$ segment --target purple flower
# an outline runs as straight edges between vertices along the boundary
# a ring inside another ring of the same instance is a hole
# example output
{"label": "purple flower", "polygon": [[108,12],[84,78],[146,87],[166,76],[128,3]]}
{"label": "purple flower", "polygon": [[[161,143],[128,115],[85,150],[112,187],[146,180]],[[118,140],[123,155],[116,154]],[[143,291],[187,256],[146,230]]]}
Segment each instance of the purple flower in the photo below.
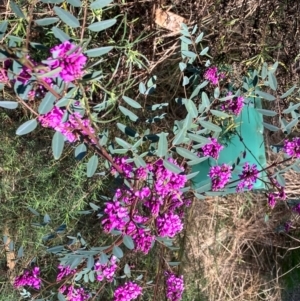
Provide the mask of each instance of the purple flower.
{"label": "purple flower", "polygon": [[63,280],[61,279],[71,274],[75,274],[76,273],[76,269],[71,269],[70,266],[66,266],[60,265],[58,266],[59,272],[59,274],[57,276],[57,281]]}
{"label": "purple flower", "polygon": [[[226,111],[237,116],[240,114],[243,108],[244,104],[244,97],[240,96],[238,96],[224,102],[221,106],[221,110]],[[230,95],[233,93],[229,92],[228,95]]]}
{"label": "purple flower", "polygon": [[300,158],[300,138],[296,137],[291,140],[292,141],[286,140],[285,141],[283,149],[286,154],[292,157]]}
{"label": "purple flower", "polygon": [[177,301],[181,300],[183,291],[184,291],[184,285],[183,276],[177,277],[174,274],[166,272],[166,276],[168,277],[166,281],[167,288],[166,289],[166,296],[168,300],[173,301]]}
{"label": "purple flower", "polygon": [[225,186],[229,181],[231,177],[231,166],[230,166],[226,164],[222,164],[221,166],[214,166],[210,168],[209,175],[212,181],[212,190],[215,191],[216,191],[225,187]]}
{"label": "purple flower", "polygon": [[244,188],[246,188],[250,190],[253,188],[253,185],[256,181],[258,177],[258,172],[257,167],[254,163],[251,167],[248,162],[246,162],[243,167],[243,169],[242,174],[239,174],[239,179],[240,177],[241,181],[237,186],[237,192],[239,192],[243,191]]}
{"label": "purple flower", "polygon": [[120,202],[116,201],[112,202],[110,202],[106,203],[104,211],[105,212],[107,216],[102,222],[105,232],[109,233],[111,230],[116,229],[122,231],[127,223],[129,222],[129,213],[128,209],[122,206],[121,206]]}
{"label": "purple flower", "polygon": [[66,41],[61,44],[50,49],[52,57],[48,58],[47,64],[50,66],[52,70],[60,67],[63,69],[58,73],[65,82],[70,82],[82,77],[84,73],[83,66],[86,64],[87,58],[86,56],[82,54],[82,49],[73,44],[68,41]]}
{"label": "purple flower", "polygon": [[216,67],[211,67],[207,69],[207,70],[204,74],[204,78],[210,82],[214,85],[218,85],[219,81],[219,79],[224,78],[224,73],[218,74],[218,68]]}
{"label": "purple flower", "polygon": [[171,212],[163,214],[157,217],[156,222],[157,229],[158,233],[159,236],[164,237],[173,237],[183,229],[183,225],[181,220],[179,216]]}
{"label": "purple flower", "polygon": [[125,283],[123,286],[120,286],[115,290],[114,295],[114,301],[128,301],[136,299],[142,294],[142,288],[138,285],[137,284],[130,281],[130,282]]}
{"label": "purple flower", "polygon": [[220,151],[224,148],[221,144],[219,144],[216,138],[209,138],[209,139],[211,142],[202,147],[202,149],[204,156],[209,156],[217,160],[219,156]]}
{"label": "purple flower", "polygon": [[59,290],[61,294],[66,294],[66,300],[71,301],[84,301],[90,298],[90,294],[87,292],[82,288],[76,288],[72,285],[71,284],[68,288],[66,285],[63,285]]}
{"label": "purple flower", "polygon": [[40,289],[41,284],[41,280],[39,277],[40,272],[39,267],[35,267],[31,270],[25,270],[23,274],[19,276],[16,277],[14,281],[14,286],[17,288],[21,286],[27,286],[31,287],[35,289]]}
{"label": "purple flower", "polygon": [[148,253],[151,248],[152,244],[155,239],[155,236],[150,233],[152,232],[148,230],[143,228],[138,228],[134,234],[132,236],[133,240],[135,244],[135,250],[143,252],[144,254],[148,254]]}
{"label": "purple flower", "polygon": [[[38,116],[38,119],[42,126],[45,127],[52,128],[61,133],[66,137],[69,142],[74,142],[80,139],[79,137],[75,130],[79,130],[81,134],[85,136],[89,136],[90,134],[95,132],[90,123],[89,119],[82,119],[81,115],[76,112],[70,115],[68,121],[62,122],[63,115],[67,111],[54,106],[52,110],[46,114]],[[96,143],[96,140],[91,142]]]}
{"label": "purple flower", "polygon": [[117,259],[113,254],[109,261],[105,264],[101,264],[99,261],[95,263],[94,268],[94,269],[96,272],[96,278],[98,281],[102,281],[105,279],[110,282],[114,281],[113,280],[114,275],[118,267],[116,263],[117,261]]}
{"label": "purple flower", "polygon": [[276,203],[277,202],[276,197],[274,193],[270,193],[268,196],[268,202],[269,206],[273,209],[275,207]]}

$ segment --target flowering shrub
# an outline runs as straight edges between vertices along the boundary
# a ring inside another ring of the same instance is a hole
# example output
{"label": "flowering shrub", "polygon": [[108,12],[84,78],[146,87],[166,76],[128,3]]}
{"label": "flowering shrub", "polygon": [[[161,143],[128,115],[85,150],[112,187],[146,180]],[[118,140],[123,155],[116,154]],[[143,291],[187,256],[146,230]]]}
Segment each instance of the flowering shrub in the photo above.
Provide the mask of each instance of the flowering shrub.
{"label": "flowering shrub", "polygon": [[[95,57],[101,56],[112,50],[111,46],[87,49],[89,41],[82,30],[82,42],[77,44],[64,32],[57,27],[52,28],[53,35],[60,41],[47,52],[44,60],[34,60],[34,50],[11,47],[10,36],[8,43],[0,46],[4,62],[0,70],[0,89],[13,89],[17,101],[0,101],[0,108],[15,109],[20,105],[31,112],[32,118],[21,125],[16,131],[16,135],[25,135],[35,130],[39,125],[53,132],[52,149],[55,160],[60,158],[66,142],[74,147],[76,160],[82,155],[89,157],[86,166],[87,177],[97,179],[100,158],[104,176],[114,184],[110,194],[100,198],[106,201],[98,205],[90,204],[92,209],[80,212],[87,215],[93,213],[98,217],[97,229],[107,235],[107,246],[90,246],[81,238],[72,238],[72,244],[52,246],[47,251],[56,255],[59,262],[56,283],[48,286],[57,286],[59,300],[81,301],[90,299],[101,293],[105,294],[105,285],[112,285],[114,301],[126,301],[133,300],[146,293],[151,283],[143,280],[128,264],[123,263],[124,249],[147,256],[158,244],[173,251],[173,239],[184,229],[184,214],[194,199],[203,199],[208,195],[225,195],[232,192],[232,187],[239,193],[253,189],[257,180],[266,183],[267,202],[272,209],[278,200],[285,200],[284,181],[280,169],[274,174],[268,173],[271,168],[290,163],[292,169],[294,160],[300,157],[299,138],[285,141],[283,148],[286,158],[267,167],[242,161],[218,163],[221,153],[231,141],[225,137],[228,133],[237,136],[237,119],[247,107],[254,104],[250,102],[251,95],[271,101],[276,98],[271,94],[260,90],[265,85],[275,91],[277,87],[274,66],[269,69],[267,65],[247,76],[241,86],[228,87],[226,79],[232,75],[221,70],[217,66],[209,67],[210,63],[205,57],[209,48],[202,45],[203,33],[197,34],[197,26],[191,30],[183,23],[181,32],[185,38],[181,41],[194,40],[182,46],[181,54],[183,59],[179,66],[183,76],[182,84],[185,98],[179,97],[175,100],[182,106],[185,117],[181,120],[177,120],[163,132],[152,124],[164,118],[165,113],[153,117],[152,113],[165,107],[170,103],[152,104],[148,106],[151,116],[143,122],[138,118],[139,111],[144,110],[142,103],[123,94],[124,89],[116,96],[101,85],[102,73],[93,69],[102,61],[95,61]],[[165,259],[163,267],[166,278],[166,298],[171,301],[180,301],[184,288],[183,276],[177,276]],[[32,290],[40,290],[43,285],[39,266],[16,277],[14,284],[16,288],[25,287]],[[205,161],[209,161],[210,167],[207,177],[208,182],[197,189],[190,181],[198,173],[190,172],[190,168]],[[75,29],[80,26],[79,21],[65,10],[53,5],[53,12],[58,16],[49,21],[60,20]],[[93,23],[87,27],[90,34],[104,30],[115,24],[116,18]],[[147,83],[140,83],[139,92],[147,102],[147,95],[155,92],[155,77],[151,77]],[[188,67],[194,64],[197,58],[202,67],[188,78]],[[128,124],[116,123],[110,113],[125,117]],[[268,116],[276,116],[277,112],[256,108],[259,113]],[[98,1],[90,3],[87,9],[93,11],[104,3]],[[281,114],[293,113],[296,117],[295,108],[291,106]],[[272,124],[263,123],[268,130],[280,130]],[[283,128],[289,130],[297,123],[293,121]],[[1,32],[5,33],[9,23],[3,23]],[[110,121],[110,134],[107,128],[100,125]],[[125,284],[119,285],[122,278],[131,278]],[[290,90],[280,97],[286,98],[294,92]],[[101,102],[94,94],[105,94]],[[41,19],[40,24],[48,24],[49,20]],[[188,50],[188,45],[194,45],[196,49]],[[139,130],[134,129],[139,120],[140,124]],[[247,154],[248,148],[240,138]],[[298,204],[293,210],[300,213]],[[234,180],[234,173],[238,173],[238,179]],[[109,114],[112,120],[105,120]],[[23,12],[18,8],[17,13]],[[242,170],[236,171],[237,166]],[[94,286],[98,288],[95,293]]]}

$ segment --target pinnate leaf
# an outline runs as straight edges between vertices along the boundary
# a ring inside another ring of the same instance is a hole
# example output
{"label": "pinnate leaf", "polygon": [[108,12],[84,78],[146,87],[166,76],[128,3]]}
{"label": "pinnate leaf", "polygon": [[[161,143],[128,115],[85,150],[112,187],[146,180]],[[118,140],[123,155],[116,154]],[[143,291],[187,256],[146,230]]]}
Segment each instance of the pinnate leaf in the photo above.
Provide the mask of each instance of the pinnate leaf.
{"label": "pinnate leaf", "polygon": [[33,120],[30,120],[24,123],[17,129],[16,134],[19,135],[24,135],[31,132],[32,131],[36,128],[38,124],[36,119],[31,119]]}
{"label": "pinnate leaf", "polygon": [[69,26],[73,28],[81,27],[80,26],[80,24],[76,17],[75,18],[72,14],[65,10],[55,6],[54,8],[53,8],[58,17],[65,23]]}
{"label": "pinnate leaf", "polygon": [[115,19],[111,19],[107,20],[94,23],[88,26],[88,29],[95,32],[99,32],[111,27],[112,26],[116,23],[117,20]]}

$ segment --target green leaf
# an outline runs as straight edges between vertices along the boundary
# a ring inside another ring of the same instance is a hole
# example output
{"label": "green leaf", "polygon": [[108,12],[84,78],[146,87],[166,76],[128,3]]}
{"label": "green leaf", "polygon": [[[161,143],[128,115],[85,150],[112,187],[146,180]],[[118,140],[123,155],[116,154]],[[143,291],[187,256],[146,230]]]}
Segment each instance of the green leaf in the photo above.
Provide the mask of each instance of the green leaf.
{"label": "green leaf", "polygon": [[270,110],[260,109],[256,109],[257,112],[261,114],[266,116],[270,116],[272,117],[277,115],[277,112]]}
{"label": "green leaf", "polygon": [[278,131],[281,129],[276,126],[263,122],[264,127],[271,131]]}
{"label": "green leaf", "polygon": [[67,11],[58,7],[54,6],[56,7],[53,8],[55,12],[61,20],[69,26],[73,28],[81,27],[80,26],[80,24],[78,20],[71,14]]}
{"label": "green leaf", "polygon": [[36,119],[31,119],[33,120],[30,120],[24,123],[20,126],[19,127],[16,132],[17,135],[24,135],[31,132],[36,128],[38,124]]}
{"label": "green leaf", "polygon": [[192,41],[188,38],[184,36],[181,36],[180,39],[181,41],[188,45],[191,45],[192,43]]}
{"label": "green leaf", "polygon": [[6,19],[4,22],[3,20],[1,24],[0,25],[0,41],[4,36],[7,29],[8,23],[8,22]]}
{"label": "green leaf", "polygon": [[140,109],[138,108],[142,108],[142,106],[136,101],[126,96],[124,96],[122,97],[124,101],[132,107],[135,108]]}
{"label": "green leaf", "polygon": [[37,25],[42,26],[47,26],[51,24],[55,23],[59,21],[59,18],[55,17],[53,17],[49,18],[39,19],[34,21]]}
{"label": "green leaf", "polygon": [[125,149],[127,149],[127,150],[132,148],[132,145],[123,140],[123,139],[116,137],[115,139],[117,143]]}
{"label": "green leaf", "polygon": [[110,19],[108,20],[102,21],[94,23],[88,26],[88,29],[92,31],[97,32],[102,31],[108,28],[109,28],[115,24],[117,20],[115,19]]}
{"label": "green leaf", "polygon": [[68,3],[75,7],[80,7],[82,3],[81,2],[80,0],[66,0],[67,2]]}
{"label": "green leaf", "polygon": [[197,57],[197,56],[194,52],[186,50],[184,50],[182,51],[182,55],[184,55],[186,57],[193,58],[193,59]]}
{"label": "green leaf", "polygon": [[160,133],[157,152],[157,156],[161,158],[162,157],[166,155],[168,151],[168,144],[167,137],[167,133]]}
{"label": "green leaf", "polygon": [[65,297],[62,293],[58,292],[57,295],[58,301],[67,301]]}
{"label": "green leaf", "polygon": [[287,130],[285,131],[288,131],[298,124],[299,121],[298,118],[296,118],[294,119],[286,125],[285,129]]}
{"label": "green leaf", "polygon": [[130,236],[126,235],[124,235],[123,240],[124,245],[129,249],[132,250],[134,249],[134,244],[133,240]]}
{"label": "green leaf", "polygon": [[217,132],[217,133],[222,131],[221,127],[218,126],[208,121],[206,121],[200,120],[199,123],[206,129],[208,129],[212,131]]}
{"label": "green leaf", "polygon": [[144,95],[146,92],[146,87],[144,83],[142,82],[140,82],[139,87],[139,89],[140,93]]}
{"label": "green leaf", "polygon": [[190,99],[186,101],[185,106],[189,114],[190,113],[192,117],[192,118],[196,118],[198,115],[198,111],[196,106],[194,102]]}
{"label": "green leaf", "polygon": [[129,136],[135,138],[139,137],[139,135],[136,131],[131,128],[124,125],[120,123],[117,123],[117,127],[124,133]]}
{"label": "green leaf", "polygon": [[95,271],[90,271],[88,275],[89,275],[89,279],[91,283],[92,281],[92,284],[95,280]]}
{"label": "green leaf", "polygon": [[280,98],[283,99],[287,97],[292,94],[297,86],[295,85],[292,87],[282,95],[281,94]]}
{"label": "green leaf", "polygon": [[193,178],[197,175],[198,175],[200,171],[196,171],[198,172],[194,172],[190,174],[186,175],[186,179],[189,180]]}
{"label": "green leaf", "polygon": [[186,76],[184,76],[182,86],[185,86],[189,84],[189,78]]}
{"label": "green leaf", "polygon": [[277,87],[277,81],[275,76],[274,73],[273,73],[269,71],[268,74],[268,79],[270,87],[272,90],[276,91]]}
{"label": "green leaf", "polygon": [[220,95],[220,91],[219,87],[216,87],[214,90],[214,98],[216,98],[217,99]]}
{"label": "green leaf", "polygon": [[187,65],[185,63],[181,62],[179,64],[180,71],[182,72],[186,69]]}
{"label": "green leaf", "polygon": [[39,115],[40,114],[46,114],[51,111],[54,106],[55,101],[56,97],[50,92],[47,92],[45,96],[41,102],[38,108]]}
{"label": "green leaf", "polygon": [[193,153],[190,151],[184,148],[178,147],[176,147],[176,152],[183,157],[187,159],[193,160],[197,160],[200,158],[194,153]]}
{"label": "green leaf", "polygon": [[137,168],[142,167],[146,167],[146,164],[144,160],[139,156],[135,156],[134,158],[134,162]]}
{"label": "green leaf", "polygon": [[91,10],[92,9],[101,9],[111,3],[114,0],[98,0],[94,2],[90,5]]}
{"label": "green leaf", "polygon": [[119,109],[124,115],[129,117],[131,121],[132,120],[134,122],[136,122],[138,120],[138,116],[136,115],[132,112],[126,108],[122,106],[119,106]]}
{"label": "green leaf", "polygon": [[291,105],[291,104],[290,102],[290,106],[286,109],[281,112],[285,114],[286,114],[290,113],[295,110],[300,106],[300,103],[294,104],[296,105]]}
{"label": "green leaf", "polygon": [[166,160],[163,160],[163,164],[165,168],[176,174],[179,174],[183,172],[179,167],[172,163]]}
{"label": "green leaf", "polygon": [[41,74],[35,74],[37,78],[41,78],[52,77],[56,75],[58,75],[58,73],[63,69],[62,67],[58,67],[48,72]]}
{"label": "green leaf", "polygon": [[206,86],[209,82],[207,81],[205,81],[203,82],[195,88],[190,97],[190,99],[192,99],[196,96],[198,96],[200,90]]}
{"label": "green leaf", "polygon": [[97,155],[93,155],[89,160],[87,164],[87,177],[92,177],[96,171],[98,164],[98,160],[99,160]]}
{"label": "green leaf", "polygon": [[56,254],[57,253],[62,252],[60,251],[64,250],[64,246],[62,245],[57,245],[59,246],[55,246],[47,249],[47,252]]}
{"label": "green leaf", "polygon": [[260,97],[270,101],[272,101],[276,99],[274,96],[268,93],[262,91],[256,90],[255,93],[256,95],[260,96]]}
{"label": "green leaf", "polygon": [[263,63],[263,65],[261,75],[263,80],[267,77],[268,71],[267,66],[268,68],[267,63]]}
{"label": "green leaf", "polygon": [[71,39],[67,34],[57,27],[52,27],[52,29],[51,29],[55,37],[61,41],[61,42],[65,42],[66,41],[71,40]]}
{"label": "green leaf", "polygon": [[212,142],[207,138],[197,134],[188,134],[188,137],[192,140],[196,142],[203,143],[207,143],[205,144]]}
{"label": "green leaf", "polygon": [[90,49],[84,52],[88,57],[98,57],[103,55],[106,54],[113,49],[113,46],[106,46],[104,47],[97,48],[91,49]]}
{"label": "green leaf", "polygon": [[191,126],[193,121],[192,114],[188,112],[188,113],[184,121],[183,128],[188,129],[190,129]]}
{"label": "green leaf", "polygon": [[26,19],[25,15],[24,14],[20,8],[14,1],[10,0],[10,6],[12,10],[19,18]]}
{"label": "green leaf", "polygon": [[124,269],[124,273],[127,277],[131,277],[131,273],[130,266],[127,264],[126,263]]}
{"label": "green leaf", "polygon": [[207,47],[203,49],[200,53],[201,57],[202,56],[206,55],[209,49],[209,47]]}
{"label": "green leaf", "polygon": [[125,255],[124,254],[121,248],[117,246],[114,246],[113,249],[112,253],[118,258],[120,259],[121,258]]}
{"label": "green leaf", "polygon": [[54,158],[57,160],[59,159],[63,151],[64,145],[64,135],[61,133],[56,131],[52,139],[52,149]]}
{"label": "green leaf", "polygon": [[277,69],[279,64],[277,60],[272,66],[270,69],[270,72],[275,73]]}
{"label": "green leaf", "polygon": [[202,105],[206,107],[207,108],[211,107],[210,106],[210,101],[206,93],[204,92],[202,92],[201,97],[202,101]]}
{"label": "green leaf", "polygon": [[202,31],[197,37],[195,41],[196,45],[197,44],[202,41],[204,34]]}
{"label": "green leaf", "polygon": [[0,107],[2,107],[8,109],[16,109],[18,106],[18,102],[10,101],[0,101]]}
{"label": "green leaf", "polygon": [[37,216],[40,216],[40,214],[34,209],[30,207],[27,207],[28,210],[32,213]]}
{"label": "green leaf", "polygon": [[178,132],[175,137],[172,143],[172,145],[175,145],[180,144],[184,141],[186,133],[186,129],[184,128],[179,131]]}
{"label": "green leaf", "polygon": [[210,110],[210,111],[213,115],[218,117],[225,118],[229,117],[230,116],[226,113],[222,111],[214,110]]}
{"label": "green leaf", "polygon": [[277,174],[276,178],[277,182],[281,185],[279,186],[285,187],[286,183],[285,179],[284,178],[281,174]]}
{"label": "green leaf", "polygon": [[187,164],[190,166],[198,164],[208,159],[210,157],[197,157],[199,158],[191,161],[187,161]]}

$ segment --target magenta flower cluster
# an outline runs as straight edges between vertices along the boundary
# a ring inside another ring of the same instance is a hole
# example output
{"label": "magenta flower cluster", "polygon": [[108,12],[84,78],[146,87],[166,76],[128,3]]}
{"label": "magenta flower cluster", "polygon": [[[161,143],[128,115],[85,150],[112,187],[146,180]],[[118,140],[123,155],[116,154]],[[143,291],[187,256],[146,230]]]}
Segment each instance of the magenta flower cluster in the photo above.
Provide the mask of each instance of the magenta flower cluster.
{"label": "magenta flower cluster", "polygon": [[273,192],[268,194],[268,202],[269,206],[273,209],[275,206],[278,200],[286,200],[287,197],[285,191],[284,192],[284,187],[280,185],[276,179],[270,177],[271,183],[274,187],[277,192]]}
{"label": "magenta flower cluster", "polygon": [[60,293],[64,294],[67,301],[84,301],[89,299],[90,298],[90,294],[83,288],[79,287],[76,288],[74,285],[66,286],[68,285],[64,285],[59,289]]}
{"label": "magenta flower cluster", "polygon": [[257,169],[257,167],[254,163],[251,167],[250,165],[247,161],[243,166],[243,170],[241,174],[239,174],[239,176],[240,180],[241,180],[237,186],[237,192],[241,192],[242,191],[246,188],[250,190],[253,188],[253,185],[257,180],[259,172]]}
{"label": "magenta flower cluster", "polygon": [[[8,70],[12,65],[12,60],[8,59],[4,61],[4,67],[0,69],[0,82],[8,85],[13,84],[16,80],[26,85],[32,77],[32,73],[39,74],[46,83],[51,87],[53,86],[54,80],[57,76],[60,76],[64,82],[68,83],[80,78],[84,75],[84,67],[87,61],[87,57],[82,53],[82,49],[68,41],[66,41],[50,49],[51,56],[41,64],[36,62],[27,55],[27,58],[36,70],[32,70],[29,67],[23,66],[19,74],[18,73],[14,80],[9,81],[7,74]],[[28,99],[31,100],[38,96],[42,99],[47,91],[41,83],[32,90],[28,92]],[[61,67],[60,71],[50,76],[43,76],[43,75],[59,67]]]}
{"label": "magenta flower cluster", "polygon": [[166,284],[167,288],[166,289],[166,296],[169,301],[177,301],[181,300],[183,291],[184,291],[184,285],[183,276],[178,277],[171,273],[166,272],[167,280],[166,279]]}
{"label": "magenta flower cluster", "polygon": [[[236,96],[238,97],[233,97],[233,98],[228,100],[221,104],[220,109],[231,114],[238,116],[241,112],[244,106],[244,101],[245,101],[243,96]],[[232,95],[232,92],[230,92],[226,95],[228,96]]]}
{"label": "magenta flower cluster", "polygon": [[116,261],[117,263],[117,259],[113,254],[110,259],[106,264],[102,264],[98,261],[96,262],[94,266],[94,270],[96,271],[96,277],[97,281],[102,281],[105,279],[109,282],[113,282],[113,278],[118,266],[117,267]]}
{"label": "magenta flower cluster", "polygon": [[219,144],[216,138],[209,138],[209,139],[211,142],[203,146],[202,149],[204,156],[209,156],[217,160],[219,158],[219,154],[222,149],[224,148],[223,145]]}
{"label": "magenta flower cluster", "polygon": [[[39,116],[38,119],[42,126],[54,129],[59,132],[63,134],[69,142],[73,142],[78,141],[80,137],[79,134],[86,136],[90,134],[95,132],[90,123],[89,119],[82,119],[81,115],[76,112],[70,115],[68,121],[62,123],[62,119],[66,111],[58,107],[54,106],[52,110],[49,113]],[[97,143],[94,140],[93,143]]]}
{"label": "magenta flower cluster", "polygon": [[[162,160],[158,160],[156,163],[148,164],[144,167],[135,168],[133,163],[127,163],[127,157],[114,159],[119,164],[126,176],[139,180],[139,188],[123,190],[116,190],[113,200],[106,203],[104,210],[105,215],[102,221],[103,228],[107,233],[114,229],[120,231],[125,235],[131,236],[134,242],[136,251],[140,251],[147,255],[155,239],[155,234],[164,237],[173,237],[183,229],[182,216],[183,218],[182,209],[190,203],[184,197],[180,190],[184,187],[187,180],[185,175],[175,174],[164,167]],[[151,184],[145,181],[150,173],[153,180]],[[170,158],[169,161],[178,166],[175,160]],[[113,168],[111,173],[115,174],[116,172]]]}
{"label": "magenta flower cluster", "polygon": [[287,140],[285,140],[283,149],[286,154],[292,157],[300,158],[300,138],[298,137],[294,137],[291,141]]}
{"label": "magenta flower cluster", "polygon": [[14,286],[17,288],[23,286],[27,286],[36,289],[40,289],[41,283],[40,275],[40,271],[39,267],[35,267],[31,270],[25,270],[22,275],[16,277],[14,281]]}
{"label": "magenta flower cluster", "polygon": [[224,74],[222,73],[218,73],[218,68],[216,67],[209,67],[204,74],[204,78],[214,85],[218,85],[219,81],[219,80],[224,78]]}
{"label": "magenta flower cluster", "polygon": [[226,164],[221,164],[223,165],[213,166],[211,167],[209,173],[209,177],[211,178],[212,184],[212,189],[213,191],[217,191],[223,188],[224,188],[231,178],[231,166],[230,166]]}
{"label": "magenta flower cluster", "polygon": [[125,283],[123,286],[120,286],[115,290],[114,295],[114,301],[129,301],[137,299],[141,294],[142,296],[142,288],[138,285],[135,283],[130,281],[130,282]]}
{"label": "magenta flower cluster", "polygon": [[76,269],[71,269],[69,265],[65,266],[60,264],[58,267],[59,272],[57,276],[57,281],[59,281],[63,279],[65,277],[69,275],[72,275],[76,273]]}
{"label": "magenta flower cluster", "polygon": [[84,73],[83,68],[87,61],[87,57],[82,54],[82,49],[73,44],[68,41],[66,41],[61,44],[51,48],[50,52],[52,55],[52,57],[48,58],[47,65],[53,70],[59,67],[63,69],[59,72],[59,76],[66,82],[70,82],[82,77]]}

